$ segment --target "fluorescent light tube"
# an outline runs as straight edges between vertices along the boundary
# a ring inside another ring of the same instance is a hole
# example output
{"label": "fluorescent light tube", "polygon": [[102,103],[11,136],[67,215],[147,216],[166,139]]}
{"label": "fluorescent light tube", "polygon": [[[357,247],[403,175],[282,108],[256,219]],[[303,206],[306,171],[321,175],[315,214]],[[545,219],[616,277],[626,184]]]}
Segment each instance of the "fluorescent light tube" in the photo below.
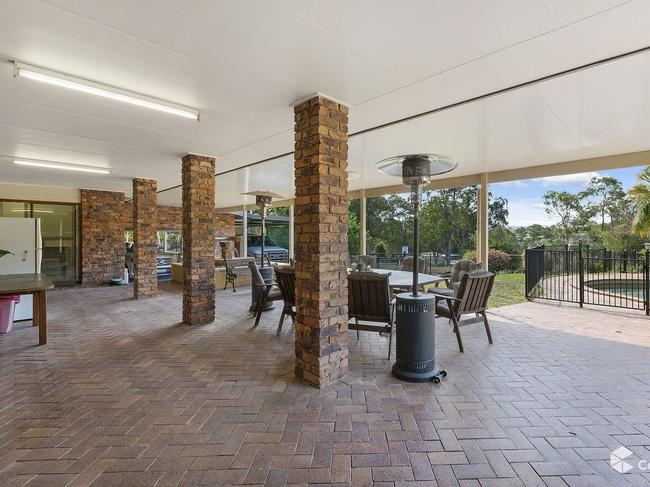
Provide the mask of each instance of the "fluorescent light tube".
{"label": "fluorescent light tube", "polygon": [[24,159],[14,159],[14,164],[24,166],[38,167],[61,170],[84,172],[103,174],[110,174],[110,169],[98,167],[88,166],[59,162]]}
{"label": "fluorescent light tube", "polygon": [[[34,209],[36,210],[31,210],[35,213],[54,213],[54,211],[52,210],[44,210]],[[26,209],[25,209],[12,209],[12,212],[21,212],[25,213],[30,211]]]}
{"label": "fluorescent light tube", "polygon": [[14,62],[14,76],[38,81],[65,88],[114,100],[159,111],[170,114],[199,121],[200,117],[200,110],[172,103],[107,85],[38,67],[16,62]]}

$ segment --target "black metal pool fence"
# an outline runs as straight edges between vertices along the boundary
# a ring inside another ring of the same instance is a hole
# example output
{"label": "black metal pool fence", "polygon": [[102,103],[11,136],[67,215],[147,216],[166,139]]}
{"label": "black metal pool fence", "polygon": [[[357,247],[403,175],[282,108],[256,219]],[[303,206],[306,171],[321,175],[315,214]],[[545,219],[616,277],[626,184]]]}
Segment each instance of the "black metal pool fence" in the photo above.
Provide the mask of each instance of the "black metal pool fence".
{"label": "black metal pool fence", "polygon": [[592,248],[578,243],[577,247],[547,248],[543,246],[527,249],[525,253],[525,290],[527,298],[577,303],[581,306],[588,304],[642,310],[650,315],[649,286],[650,253],[644,249],[626,250],[617,252],[602,248]]}

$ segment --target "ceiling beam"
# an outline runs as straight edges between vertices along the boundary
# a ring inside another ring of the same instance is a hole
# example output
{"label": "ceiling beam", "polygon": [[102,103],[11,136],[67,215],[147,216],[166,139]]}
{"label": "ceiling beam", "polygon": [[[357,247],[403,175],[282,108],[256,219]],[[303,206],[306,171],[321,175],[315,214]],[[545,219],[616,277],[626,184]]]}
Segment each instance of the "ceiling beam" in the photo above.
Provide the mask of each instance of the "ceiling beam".
{"label": "ceiling beam", "polygon": [[[650,165],[650,150],[590,158],[512,169],[490,172],[489,177],[490,183],[495,183],[565,175],[611,169],[616,169],[646,165]],[[434,180],[422,189],[425,191],[455,188],[481,184],[481,172],[477,174],[439,179]],[[364,189],[367,198],[408,192],[408,188],[402,184]],[[218,209],[225,212],[242,211],[243,205]],[[356,199],[360,197],[361,190],[348,191],[348,199]],[[288,206],[290,199],[274,201],[273,206],[278,207]]]}

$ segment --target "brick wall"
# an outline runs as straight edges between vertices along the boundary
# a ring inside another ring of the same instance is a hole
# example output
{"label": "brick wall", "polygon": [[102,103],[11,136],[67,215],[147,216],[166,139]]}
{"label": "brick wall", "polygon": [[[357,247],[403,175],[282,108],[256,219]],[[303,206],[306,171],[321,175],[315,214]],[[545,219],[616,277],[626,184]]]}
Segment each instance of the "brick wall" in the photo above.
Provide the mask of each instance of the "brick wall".
{"label": "brick wall", "polygon": [[81,189],[81,272],[82,286],[94,286],[108,284],[112,278],[123,278],[125,262],[124,226],[124,193]]}
{"label": "brick wall", "polygon": [[[158,206],[158,224],[157,229],[161,230],[182,231],[182,207]],[[235,236],[235,216],[230,214],[215,213],[215,237],[226,238],[230,238]],[[126,202],[124,216],[126,230],[133,230],[132,202]]]}
{"label": "brick wall", "polygon": [[295,342],[296,361],[295,374],[318,387],[326,386],[346,374],[348,366],[347,323],[348,318],[347,299],[347,232],[348,218],[347,195],[347,135],[348,107],[318,96],[295,107],[295,172],[296,298],[297,312]]}
{"label": "brick wall", "polygon": [[134,296],[137,299],[157,296],[157,257],[158,251],[157,228],[158,221],[157,208],[157,181],[149,179],[133,179],[133,212],[132,217],[134,224]]}
{"label": "brick wall", "polygon": [[215,158],[193,154],[186,154],[182,160],[183,237],[183,255],[184,286],[183,293],[183,322],[189,324],[206,324],[215,320],[215,240],[214,236],[215,194]]}

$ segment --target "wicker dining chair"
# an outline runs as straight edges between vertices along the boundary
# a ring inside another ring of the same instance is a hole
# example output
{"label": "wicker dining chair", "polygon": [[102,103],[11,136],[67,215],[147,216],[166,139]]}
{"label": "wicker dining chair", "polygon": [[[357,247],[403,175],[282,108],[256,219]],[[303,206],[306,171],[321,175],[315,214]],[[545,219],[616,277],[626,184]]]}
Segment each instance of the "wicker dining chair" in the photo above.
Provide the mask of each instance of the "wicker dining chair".
{"label": "wicker dining chair", "polygon": [[[486,313],[487,304],[493,285],[495,273],[478,270],[463,275],[456,296],[438,296],[436,300],[436,315],[447,318],[453,323],[453,330],[456,335],[460,353],[464,351],[460,330],[460,326],[483,322],[485,327],[489,344],[493,343],[492,337]],[[475,315],[471,318],[461,319],[463,315]]]}
{"label": "wicker dining chair", "polygon": [[254,309],[256,316],[254,328],[258,326],[264,306],[271,301],[276,301],[282,299],[280,290],[271,283],[267,284],[264,280],[255,261],[251,261],[248,265],[251,271],[251,278],[257,290],[257,301]]}
{"label": "wicker dining chair", "polygon": [[348,275],[348,312],[349,318],[355,321],[348,324],[348,329],[357,331],[357,338],[359,338],[359,331],[368,331],[389,334],[388,360],[391,355],[393,326],[394,322],[390,297],[389,280],[390,273],[383,274],[372,272],[353,272]]}
{"label": "wicker dining chair", "polygon": [[275,266],[275,271],[276,281],[279,288],[284,305],[282,311],[277,331],[277,335],[280,335],[285,316],[289,315],[294,323],[296,315],[295,306],[295,268],[286,265],[284,266]]}

